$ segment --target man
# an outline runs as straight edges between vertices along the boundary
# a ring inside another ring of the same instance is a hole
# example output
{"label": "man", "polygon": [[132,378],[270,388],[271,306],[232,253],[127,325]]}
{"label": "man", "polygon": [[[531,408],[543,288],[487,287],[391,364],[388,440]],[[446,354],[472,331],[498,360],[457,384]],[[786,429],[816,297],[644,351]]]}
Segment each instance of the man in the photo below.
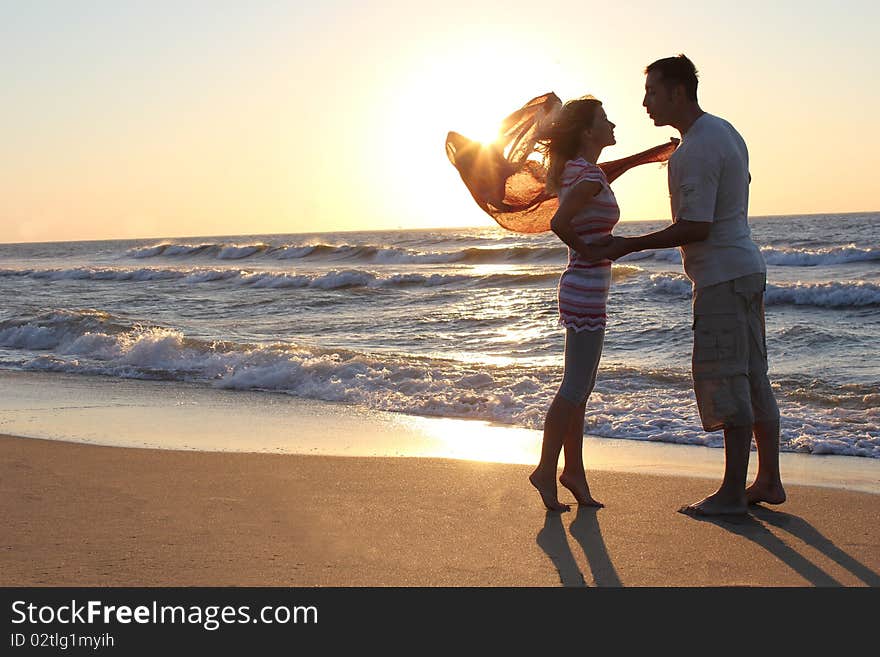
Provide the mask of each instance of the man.
{"label": "man", "polygon": [[[779,412],[768,378],[763,301],[767,270],[761,253],[751,239],[747,218],[749,188],[748,153],[742,137],[727,121],[702,111],[697,100],[697,72],[692,62],[683,55],[658,60],[647,67],[644,105],[656,126],[670,125],[681,131],[682,143],[669,160],[668,179],[674,223],[662,231],[632,238],[615,238],[610,245],[594,249],[596,259],[614,259],[639,250],[681,247],[684,270],[693,283],[694,337],[692,368],[695,394],[704,430],[724,430],[725,468],[722,484],[715,493],[680,510],[695,515],[747,514],[748,504],[762,502],[778,504],[786,500],[779,470]],[[758,473],[755,481],[747,490],[746,481],[752,434],[758,450]]]}

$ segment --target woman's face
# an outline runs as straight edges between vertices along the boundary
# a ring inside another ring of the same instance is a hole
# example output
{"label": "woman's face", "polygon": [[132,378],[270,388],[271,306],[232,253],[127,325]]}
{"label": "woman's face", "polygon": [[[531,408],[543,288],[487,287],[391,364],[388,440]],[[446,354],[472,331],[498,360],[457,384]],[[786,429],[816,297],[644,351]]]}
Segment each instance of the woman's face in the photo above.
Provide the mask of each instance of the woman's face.
{"label": "woman's face", "polygon": [[615,124],[609,120],[603,107],[600,106],[595,113],[592,127],[589,130],[589,134],[594,143],[599,146],[603,147],[615,144],[616,140],[614,134]]}

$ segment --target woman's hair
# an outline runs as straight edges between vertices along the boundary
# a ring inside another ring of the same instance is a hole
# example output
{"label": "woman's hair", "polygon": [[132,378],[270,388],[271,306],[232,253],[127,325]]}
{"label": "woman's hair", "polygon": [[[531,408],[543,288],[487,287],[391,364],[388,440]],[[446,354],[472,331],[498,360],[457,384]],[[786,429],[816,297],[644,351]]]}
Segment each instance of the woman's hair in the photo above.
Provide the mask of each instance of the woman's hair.
{"label": "woman's hair", "polygon": [[601,101],[591,96],[585,96],[565,103],[549,126],[545,129],[541,138],[541,148],[548,161],[547,167],[546,190],[552,194],[558,193],[565,164],[576,157],[581,145],[581,134],[585,129],[592,127],[597,109],[601,106]]}

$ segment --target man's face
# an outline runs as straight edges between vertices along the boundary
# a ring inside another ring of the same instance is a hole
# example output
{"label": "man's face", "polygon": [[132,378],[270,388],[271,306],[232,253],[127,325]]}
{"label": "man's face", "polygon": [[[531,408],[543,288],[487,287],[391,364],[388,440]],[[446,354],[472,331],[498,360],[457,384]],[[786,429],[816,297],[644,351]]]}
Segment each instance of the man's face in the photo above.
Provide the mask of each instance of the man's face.
{"label": "man's face", "polygon": [[670,125],[675,112],[675,104],[673,95],[663,81],[662,74],[658,71],[653,71],[647,74],[645,85],[645,95],[643,101],[643,105],[656,126]]}

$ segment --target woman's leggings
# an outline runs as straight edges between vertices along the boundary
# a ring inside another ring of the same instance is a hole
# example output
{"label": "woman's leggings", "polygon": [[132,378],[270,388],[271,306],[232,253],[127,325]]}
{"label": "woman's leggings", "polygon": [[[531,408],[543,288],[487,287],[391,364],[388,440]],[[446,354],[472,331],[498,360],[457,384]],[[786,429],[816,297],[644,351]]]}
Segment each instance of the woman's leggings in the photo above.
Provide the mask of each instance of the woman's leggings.
{"label": "woman's leggings", "polygon": [[564,363],[564,377],[557,394],[568,401],[576,405],[581,405],[587,400],[594,387],[604,342],[605,328],[594,330],[582,330],[578,332],[569,327],[566,333]]}

